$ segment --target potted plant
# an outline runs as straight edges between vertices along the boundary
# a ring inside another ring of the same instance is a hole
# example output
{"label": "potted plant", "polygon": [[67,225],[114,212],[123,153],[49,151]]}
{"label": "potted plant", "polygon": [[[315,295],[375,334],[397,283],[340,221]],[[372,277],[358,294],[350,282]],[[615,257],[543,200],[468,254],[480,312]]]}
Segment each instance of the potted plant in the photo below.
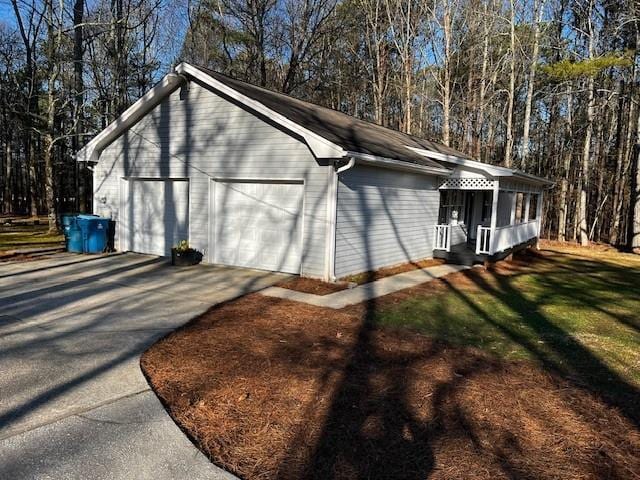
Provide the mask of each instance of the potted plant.
{"label": "potted plant", "polygon": [[203,257],[202,253],[190,247],[187,240],[181,240],[178,245],[172,248],[172,265],[177,266],[189,266],[197,264],[201,262]]}

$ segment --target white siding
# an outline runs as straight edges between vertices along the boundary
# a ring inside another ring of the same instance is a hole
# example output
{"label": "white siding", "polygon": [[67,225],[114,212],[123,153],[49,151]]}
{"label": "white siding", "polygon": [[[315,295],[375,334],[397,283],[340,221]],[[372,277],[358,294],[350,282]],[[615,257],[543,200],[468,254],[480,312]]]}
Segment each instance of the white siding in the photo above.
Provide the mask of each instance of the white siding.
{"label": "white siding", "polygon": [[209,243],[209,193],[211,178],[259,178],[300,179],[304,181],[305,205],[303,232],[302,274],[320,278],[324,275],[326,230],[326,199],[329,167],[320,167],[305,144],[196,83],[191,81],[187,96],[181,97],[179,90],[173,93],[132,128],[104,150],[94,172],[94,192],[96,211],[106,211],[99,200],[104,199],[114,219],[118,221],[123,177],[159,177],[190,178],[189,239],[192,246],[204,252],[207,259],[210,249],[216,246]]}
{"label": "white siding", "polygon": [[434,226],[437,222],[439,203],[438,183],[436,177],[369,167],[357,166],[339,175],[336,227],[336,276],[340,278],[347,275],[433,256]]}
{"label": "white siding", "polygon": [[465,230],[469,227],[458,224],[459,225],[451,225],[451,246],[455,245],[464,244],[467,242],[467,234]]}

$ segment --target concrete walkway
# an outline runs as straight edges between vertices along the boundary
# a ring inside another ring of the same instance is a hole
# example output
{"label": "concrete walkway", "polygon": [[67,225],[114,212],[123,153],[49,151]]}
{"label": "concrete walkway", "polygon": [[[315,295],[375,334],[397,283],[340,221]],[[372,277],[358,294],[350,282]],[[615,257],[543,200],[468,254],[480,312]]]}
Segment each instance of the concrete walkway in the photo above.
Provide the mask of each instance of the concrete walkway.
{"label": "concrete walkway", "polygon": [[349,289],[326,295],[316,295],[279,287],[270,287],[260,292],[264,295],[296,301],[326,308],[339,309],[419,285],[455,272],[463,271],[472,267],[461,265],[453,265],[445,264],[411,271],[387,277]]}
{"label": "concrete walkway", "polygon": [[50,258],[27,262],[0,263],[0,479],[25,479],[217,479],[233,477],[210,463],[191,443],[173,422],[149,387],[139,367],[139,355],[159,338],[216,304],[274,284],[284,277],[266,272],[209,266],[174,268],[168,266],[165,259],[140,255],[79,256],[60,254]]}

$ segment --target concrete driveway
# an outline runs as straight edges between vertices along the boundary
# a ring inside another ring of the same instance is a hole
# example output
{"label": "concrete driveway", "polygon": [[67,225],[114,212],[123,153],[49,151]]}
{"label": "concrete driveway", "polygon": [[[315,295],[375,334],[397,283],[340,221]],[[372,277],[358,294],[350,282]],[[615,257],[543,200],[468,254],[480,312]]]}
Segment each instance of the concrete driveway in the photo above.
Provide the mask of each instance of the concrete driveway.
{"label": "concrete driveway", "polygon": [[228,474],[215,467],[198,451],[175,425],[150,389],[139,368],[139,356],[154,341],[215,304],[273,284],[283,277],[266,272],[201,265],[193,268],[171,268],[164,259],[136,254],[119,254],[89,257],[61,254],[50,258],[31,262],[0,264],[0,478],[180,479],[231,478]]}

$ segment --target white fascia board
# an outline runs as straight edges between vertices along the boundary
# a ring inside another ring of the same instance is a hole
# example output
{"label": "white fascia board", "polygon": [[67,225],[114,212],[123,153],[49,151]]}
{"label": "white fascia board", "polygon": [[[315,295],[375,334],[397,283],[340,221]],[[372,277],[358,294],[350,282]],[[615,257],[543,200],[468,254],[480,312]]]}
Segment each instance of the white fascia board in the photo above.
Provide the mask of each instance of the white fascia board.
{"label": "white fascia board", "polygon": [[76,160],[82,162],[97,162],[102,151],[123,132],[132,126],[180,85],[184,79],[175,73],[170,73],[130,107],[119,117],[98,134],[80,150],[76,154]]}
{"label": "white fascia board", "polygon": [[492,177],[514,177],[519,179],[537,184],[551,186],[555,183],[547,179],[508,168],[491,165],[476,161],[462,158],[433,151],[406,146],[409,149],[421,155],[437,160],[448,162],[469,168],[483,171]]}
{"label": "white fascia board", "polygon": [[494,177],[505,176],[513,176],[513,170],[507,168],[490,165],[479,162],[437,152],[429,150],[406,146],[406,148],[426,157],[467,167],[483,171],[489,175]]}
{"label": "white fascia board", "polygon": [[512,175],[516,178],[523,181],[540,185],[543,185],[549,188],[553,187],[555,184],[555,182],[544,178],[522,172],[517,171]]}
{"label": "white fascia board", "polygon": [[342,158],[346,156],[345,150],[341,147],[329,141],[323,137],[307,129],[276,112],[259,102],[244,95],[187,63],[183,62],[176,67],[175,71],[180,74],[188,75],[250,108],[252,110],[264,115],[288,130],[301,136],[306,142],[316,158]]}
{"label": "white fascia board", "polygon": [[346,155],[355,159],[357,163],[391,169],[414,172],[439,176],[448,176],[451,172],[451,170],[443,167],[434,167],[422,165],[404,161],[401,161],[384,157],[356,152],[347,152]]}

